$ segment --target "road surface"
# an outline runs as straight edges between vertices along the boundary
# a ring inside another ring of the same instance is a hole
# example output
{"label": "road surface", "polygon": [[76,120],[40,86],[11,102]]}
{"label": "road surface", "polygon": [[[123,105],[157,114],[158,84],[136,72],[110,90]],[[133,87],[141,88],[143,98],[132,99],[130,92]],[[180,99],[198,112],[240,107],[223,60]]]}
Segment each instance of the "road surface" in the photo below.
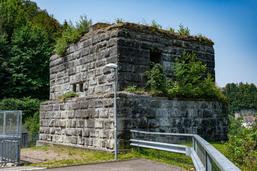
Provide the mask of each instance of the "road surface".
{"label": "road surface", "polygon": [[51,169],[46,169],[43,171],[183,171],[183,169],[177,167],[171,166],[164,164],[148,160],[142,159],[136,159],[132,160],[123,161],[115,162],[109,162],[96,164],[82,165],[78,166],[66,167]]}

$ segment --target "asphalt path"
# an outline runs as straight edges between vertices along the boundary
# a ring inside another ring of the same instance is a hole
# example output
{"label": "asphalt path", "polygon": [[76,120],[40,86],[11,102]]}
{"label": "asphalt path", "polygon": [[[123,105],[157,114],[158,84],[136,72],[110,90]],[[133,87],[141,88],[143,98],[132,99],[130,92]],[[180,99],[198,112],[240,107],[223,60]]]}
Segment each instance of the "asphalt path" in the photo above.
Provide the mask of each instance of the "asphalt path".
{"label": "asphalt path", "polygon": [[66,167],[50,169],[46,169],[43,171],[183,171],[183,169],[165,164],[152,161],[143,159],[135,159],[131,160],[114,162],[109,162],[96,164],[82,165],[78,166]]}

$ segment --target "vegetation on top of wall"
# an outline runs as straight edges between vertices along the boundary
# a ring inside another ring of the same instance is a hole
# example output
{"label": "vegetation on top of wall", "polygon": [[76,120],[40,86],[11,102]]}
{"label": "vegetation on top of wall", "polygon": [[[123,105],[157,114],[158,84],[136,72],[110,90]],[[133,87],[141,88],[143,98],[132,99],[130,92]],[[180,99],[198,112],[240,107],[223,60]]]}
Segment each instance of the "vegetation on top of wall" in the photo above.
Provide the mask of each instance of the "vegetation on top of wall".
{"label": "vegetation on top of wall", "polygon": [[159,23],[154,20],[153,20],[151,24],[143,23],[145,24],[138,23],[138,24],[126,22],[124,20],[120,19],[118,20],[116,20],[116,25],[111,25],[113,26],[108,27],[108,29],[123,28],[131,29],[135,30],[139,30],[139,31],[164,34],[166,36],[183,40],[190,41],[195,41],[201,43],[201,44],[212,45],[215,43],[210,39],[206,37],[201,34],[195,35],[196,36],[190,35],[190,31],[188,27],[186,27],[181,24],[180,23],[179,28],[176,32],[176,30],[172,28],[167,29],[167,30],[162,28],[162,27]]}
{"label": "vegetation on top of wall", "polygon": [[168,31],[169,31],[169,32],[174,34],[175,33],[175,29],[171,27],[170,27]]}
{"label": "vegetation on top of wall", "polygon": [[78,95],[78,94],[72,91],[70,91],[63,94],[63,95],[58,97],[58,99],[62,102],[63,102],[68,99],[75,97],[79,96]]}
{"label": "vegetation on top of wall", "polygon": [[123,23],[124,23],[124,20],[121,18],[116,18],[115,20],[116,24]]}
{"label": "vegetation on top of wall", "polygon": [[154,20],[153,20],[151,24],[151,26],[153,29],[153,31],[155,31],[159,29],[162,29],[162,26]]}
{"label": "vegetation on top of wall", "polygon": [[184,26],[181,24],[180,23],[178,33],[182,36],[190,36],[190,32],[189,28]]}
{"label": "vegetation on top of wall", "polygon": [[181,57],[176,59],[176,61],[174,67],[174,79],[170,80],[167,87],[168,87],[167,91],[170,97],[194,97],[198,98],[202,97],[213,98],[218,98],[219,100],[226,101],[226,97],[225,97],[220,89],[216,86],[214,81],[213,81],[212,77],[208,72],[207,74],[207,69],[206,65],[201,62],[196,56],[194,53],[183,53]]}
{"label": "vegetation on top of wall", "polygon": [[82,16],[79,21],[80,22],[77,22],[75,26],[74,26],[71,21],[70,23],[65,22],[64,25],[64,30],[62,33],[61,37],[57,38],[55,47],[55,51],[57,54],[61,56],[65,54],[66,49],[68,48],[69,44],[77,42],[83,34],[87,33],[89,31],[89,27],[92,25],[92,21],[88,19],[84,16]]}
{"label": "vegetation on top of wall", "polygon": [[[207,75],[207,69],[206,65],[202,63],[199,59],[197,59],[195,53],[182,53],[181,57],[177,58],[174,67],[175,69],[173,75],[173,79],[167,79],[163,70],[162,66],[159,64],[154,64],[150,70],[146,72],[147,83],[144,89],[150,94],[160,96],[166,96],[170,98],[215,98],[224,102],[226,102],[226,98],[223,94],[221,90],[216,86],[214,81],[209,73]],[[134,89],[135,94],[139,88],[135,87],[133,89],[129,89],[131,93]]]}
{"label": "vegetation on top of wall", "polygon": [[[138,24],[125,22],[122,18],[117,18],[114,25],[107,24],[101,23],[97,23],[95,29],[102,29],[104,28],[111,29],[119,27],[122,28],[127,28],[140,30],[145,31],[158,32],[164,34],[168,36],[176,37],[179,39],[187,40],[192,41],[196,41],[205,44],[209,45],[213,45],[214,44],[211,40],[204,36],[200,34],[195,36],[191,36],[190,34],[190,30],[186,27],[182,25],[179,25],[179,28],[176,32],[174,28],[170,28],[167,30],[162,29],[162,27],[157,21],[153,20],[151,24]],[[81,17],[80,21],[74,26],[71,22],[69,23],[65,22],[63,26],[63,31],[61,36],[56,40],[55,51],[57,54],[61,56],[65,54],[67,48],[68,48],[69,44],[77,42],[80,38],[81,36],[89,31],[89,27],[92,25],[92,21],[87,19],[86,17]]]}
{"label": "vegetation on top of wall", "polygon": [[146,93],[145,89],[140,87],[134,86],[128,86],[127,89],[126,87],[124,91],[131,92],[129,93],[141,94],[145,94]]}
{"label": "vegetation on top of wall", "polygon": [[167,88],[167,82],[166,77],[163,70],[162,66],[159,64],[151,64],[153,65],[151,69],[152,70],[146,71],[146,73],[145,74],[147,79],[146,86],[146,90],[151,93],[155,94],[159,94],[160,95],[165,93]]}

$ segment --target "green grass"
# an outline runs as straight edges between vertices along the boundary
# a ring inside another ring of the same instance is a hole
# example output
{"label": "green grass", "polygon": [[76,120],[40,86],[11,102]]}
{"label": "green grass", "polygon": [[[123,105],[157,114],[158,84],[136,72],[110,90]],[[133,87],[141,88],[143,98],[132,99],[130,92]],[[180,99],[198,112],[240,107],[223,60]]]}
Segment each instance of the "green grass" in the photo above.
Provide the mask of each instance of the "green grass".
{"label": "green grass", "polygon": [[226,144],[222,142],[211,142],[209,143],[213,146],[224,155],[227,157]]}
{"label": "green grass", "polygon": [[[48,145],[50,146],[45,146],[33,147],[22,149],[22,151],[42,151],[47,153],[52,152],[58,154],[61,157],[58,160],[50,160],[42,162],[31,164],[26,165],[50,168],[77,165],[104,162],[113,160],[114,156],[113,153],[100,151],[84,149],[72,147],[57,145]],[[194,167],[191,158],[185,155],[181,154],[168,152],[157,150],[141,148],[134,148],[130,150],[119,154],[119,160],[125,160],[138,158],[142,158],[159,162],[183,168],[186,170],[190,170]],[[211,142],[212,145],[227,157],[226,150],[226,144],[218,142]],[[63,155],[67,155],[65,159],[61,159]]]}
{"label": "green grass", "polygon": [[[69,147],[57,145],[48,145],[50,146],[30,147],[32,148],[21,149],[24,151],[42,151],[47,153],[52,152],[57,153],[60,159],[56,160],[50,160],[42,162],[31,164],[25,164],[27,165],[40,167],[51,168],[67,166],[86,164],[97,163],[101,162],[112,161],[114,157],[113,153],[100,151],[83,149],[79,148]],[[139,148],[135,148],[128,151],[119,154],[119,160],[125,160],[138,158],[142,158],[151,160],[180,167],[189,170],[194,167],[190,157],[186,156],[182,154],[173,153],[150,149]],[[66,159],[61,159],[62,154],[66,156]],[[68,159],[67,157],[68,154]]]}

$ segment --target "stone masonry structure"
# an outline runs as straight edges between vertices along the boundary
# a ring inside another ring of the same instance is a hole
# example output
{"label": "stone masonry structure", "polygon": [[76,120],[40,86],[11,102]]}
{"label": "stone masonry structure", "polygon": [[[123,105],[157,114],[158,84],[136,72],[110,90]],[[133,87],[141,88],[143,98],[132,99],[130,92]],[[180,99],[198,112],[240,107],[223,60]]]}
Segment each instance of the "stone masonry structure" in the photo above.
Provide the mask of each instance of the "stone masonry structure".
{"label": "stone masonry structure", "polygon": [[[112,151],[114,146],[113,129],[113,89],[114,75],[112,71],[104,66],[109,63],[114,63],[118,64],[118,97],[117,103],[118,127],[118,134],[120,141],[120,147],[123,148],[129,138],[129,129],[136,129],[167,132],[196,133],[208,139],[222,139],[226,138],[227,126],[226,110],[223,104],[214,100],[213,101],[202,99],[169,99],[162,97],[153,97],[146,95],[137,95],[124,92],[123,90],[128,86],[134,85],[144,87],[146,82],[144,73],[149,70],[151,62],[162,64],[167,77],[171,77],[172,65],[177,57],[178,57],[185,51],[191,51],[196,53],[198,58],[206,64],[210,73],[215,77],[214,62],[214,51],[212,41],[204,41],[196,37],[190,36],[181,36],[151,27],[129,23],[113,24],[112,25],[99,23],[92,26],[89,32],[82,37],[76,44],[71,44],[68,48],[65,55],[61,57],[53,55],[50,60],[50,97],[49,101],[42,103],[40,110],[40,138],[39,143],[46,143],[61,144],[96,149]],[[71,91],[75,92],[79,96],[62,101],[58,99],[66,93]]]}

